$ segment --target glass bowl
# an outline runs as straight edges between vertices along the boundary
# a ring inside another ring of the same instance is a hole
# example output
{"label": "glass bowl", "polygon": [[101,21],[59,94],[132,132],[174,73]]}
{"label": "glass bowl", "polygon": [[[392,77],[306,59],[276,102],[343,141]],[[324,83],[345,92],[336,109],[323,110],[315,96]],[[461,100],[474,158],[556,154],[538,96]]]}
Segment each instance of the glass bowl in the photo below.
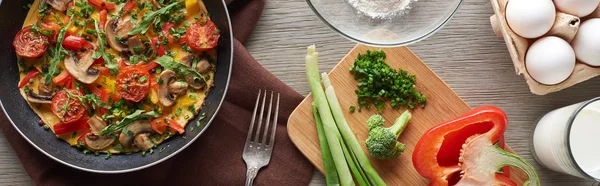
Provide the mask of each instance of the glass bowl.
{"label": "glass bowl", "polygon": [[[407,45],[424,39],[432,35],[448,22],[460,7],[462,0],[306,0],[310,7],[321,20],[329,27],[343,36],[351,40],[368,45],[382,47],[390,47]],[[378,5],[380,6],[368,6],[369,3]]]}

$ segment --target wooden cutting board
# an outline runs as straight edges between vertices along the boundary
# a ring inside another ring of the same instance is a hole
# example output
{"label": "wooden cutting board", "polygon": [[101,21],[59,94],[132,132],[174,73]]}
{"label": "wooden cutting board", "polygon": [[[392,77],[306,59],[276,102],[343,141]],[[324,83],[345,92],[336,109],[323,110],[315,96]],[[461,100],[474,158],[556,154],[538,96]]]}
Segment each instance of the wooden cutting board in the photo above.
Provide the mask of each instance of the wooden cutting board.
{"label": "wooden cutting board", "polygon": [[[406,47],[399,47],[395,48],[383,48],[387,56],[386,60],[392,68],[401,68],[416,76],[416,89],[424,94],[428,99],[426,108],[417,108],[411,111],[413,116],[409,125],[398,140],[406,145],[407,149],[399,158],[392,160],[376,160],[367,155],[375,168],[388,185],[426,185],[428,181],[417,173],[412,163],[412,152],[417,142],[425,131],[436,125],[469,111],[470,107],[426,65],[411,51]],[[349,52],[329,74],[332,83],[348,123],[367,154],[365,144],[368,134],[366,122],[371,115],[379,113],[373,106],[371,110],[364,109],[360,112],[351,113],[348,108],[357,104],[357,98],[354,92],[357,87],[357,83],[349,71],[350,67],[359,53],[364,53],[368,50],[376,50],[380,49],[359,44]],[[297,147],[319,171],[323,172],[323,168],[318,138],[311,107],[312,97],[310,93],[293,112],[288,119],[288,132],[291,139]],[[386,109],[380,113],[386,120],[385,126],[388,127],[407,109],[403,108],[397,110],[393,109],[386,102]],[[528,177],[519,171],[513,171],[513,180],[521,180]]]}

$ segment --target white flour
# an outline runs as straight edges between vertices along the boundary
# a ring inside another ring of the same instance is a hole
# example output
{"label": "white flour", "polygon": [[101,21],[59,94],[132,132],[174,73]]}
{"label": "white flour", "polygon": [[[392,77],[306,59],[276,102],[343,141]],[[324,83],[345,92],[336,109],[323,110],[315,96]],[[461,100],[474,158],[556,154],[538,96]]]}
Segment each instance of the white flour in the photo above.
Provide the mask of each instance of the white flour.
{"label": "white flour", "polygon": [[410,9],[410,3],[417,0],[348,0],[348,3],[353,7],[359,12],[371,18],[378,19],[389,19],[399,15],[402,15],[406,10]]}

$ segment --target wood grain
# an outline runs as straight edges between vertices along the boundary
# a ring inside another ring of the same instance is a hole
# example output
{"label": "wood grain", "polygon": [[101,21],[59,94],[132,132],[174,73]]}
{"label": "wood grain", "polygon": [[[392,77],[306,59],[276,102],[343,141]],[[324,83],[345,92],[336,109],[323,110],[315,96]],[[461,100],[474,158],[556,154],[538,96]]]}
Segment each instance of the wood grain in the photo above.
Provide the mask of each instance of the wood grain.
{"label": "wood grain", "polygon": [[[427,107],[411,110],[412,118],[408,126],[398,139],[408,147],[399,158],[391,160],[376,160],[367,155],[376,170],[389,185],[425,185],[429,182],[417,173],[413,166],[412,159],[413,149],[423,134],[432,127],[449,120],[470,110],[469,106],[451,89],[426,65],[406,47],[399,47],[395,48],[384,48],[383,50],[386,54],[386,62],[394,69],[403,69],[416,76],[416,89],[428,98]],[[380,112],[375,109],[368,110],[364,109],[360,112],[351,113],[347,108],[356,104],[356,91],[357,83],[348,70],[353,63],[356,56],[369,50],[377,50],[380,49],[357,44],[328,74],[348,123],[366,153],[365,141],[369,135],[366,126],[366,121],[371,115],[381,114],[385,119],[388,128],[407,108],[393,109],[386,103],[387,109]],[[288,133],[292,141],[298,148],[319,170],[323,171],[320,149],[312,112],[312,97],[310,93],[291,114],[288,121]],[[526,180],[527,176],[520,174],[514,178],[520,180]]]}
{"label": "wood grain", "polygon": [[[600,81],[596,78],[576,85],[556,93],[540,96],[533,95],[521,76],[515,75],[515,70],[504,41],[495,35],[490,25],[489,17],[494,13],[489,0],[467,0],[449,23],[433,36],[418,43],[408,46],[418,56],[466,102],[473,107],[484,105],[494,105],[503,109],[509,117],[509,127],[506,133],[507,143],[520,155],[536,166],[543,185],[559,185],[590,186],[593,182],[544,169],[531,157],[529,146],[531,127],[538,117],[551,110],[598,96],[600,91]],[[320,53],[320,70],[329,72],[355,44],[332,31],[316,17],[303,0],[268,0],[264,12],[252,36],[246,45],[251,54],[266,68],[288,85],[301,94],[305,95],[309,93],[309,88],[305,79],[304,60],[306,46],[316,43]],[[0,185],[32,185],[32,181],[22,167],[16,155],[4,137],[0,137]],[[325,183],[321,174],[317,172],[311,185],[321,186]]]}

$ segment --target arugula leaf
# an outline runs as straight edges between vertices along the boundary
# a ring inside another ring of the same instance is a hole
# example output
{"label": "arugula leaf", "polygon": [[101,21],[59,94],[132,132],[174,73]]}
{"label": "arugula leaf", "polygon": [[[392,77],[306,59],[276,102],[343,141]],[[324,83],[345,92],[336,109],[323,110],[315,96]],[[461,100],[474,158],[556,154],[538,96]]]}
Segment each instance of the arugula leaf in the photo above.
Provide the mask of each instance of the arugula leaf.
{"label": "arugula leaf", "polygon": [[195,77],[199,78],[206,82],[205,78],[199,73],[196,71],[187,66],[182,63],[176,61],[171,57],[166,55],[162,57],[155,60],[155,62],[162,66],[163,68],[175,71],[179,76],[186,76],[191,74]]}
{"label": "arugula leaf", "polygon": [[136,110],[135,112],[129,115],[124,118],[118,123],[109,125],[110,126],[105,127],[102,131],[95,135],[104,135],[112,133],[117,131],[122,130],[135,121],[143,119],[150,117],[158,117],[161,115],[154,111],[144,112],[143,114],[144,110]]}
{"label": "arugula leaf", "polygon": [[156,17],[163,15],[169,12],[171,8],[172,8],[179,4],[179,2],[175,2],[158,10],[154,12],[151,12],[145,13],[142,19],[139,24],[135,26],[132,30],[128,32],[128,35],[145,34],[147,30],[151,25],[154,21]]}
{"label": "arugula leaf", "polygon": [[111,74],[113,75],[117,75],[118,73],[118,64],[113,61],[113,56],[109,53],[105,51],[106,40],[104,38],[105,33],[104,31],[99,29],[98,22],[99,21],[94,20],[95,27],[97,35],[98,45],[98,51],[97,51],[92,55],[93,59],[97,59],[101,57],[104,59],[105,63],[104,65],[109,69]]}
{"label": "arugula leaf", "polygon": [[46,79],[45,84],[49,84],[57,70],[57,66],[59,62],[62,58],[62,54],[68,52],[62,46],[63,41],[65,37],[67,29],[70,27],[73,22],[74,18],[73,14],[72,16],[71,14],[69,23],[65,26],[60,29],[59,32],[58,39],[57,37],[56,49],[53,50],[52,55],[52,59],[50,65],[46,74],[44,74],[45,78]]}

